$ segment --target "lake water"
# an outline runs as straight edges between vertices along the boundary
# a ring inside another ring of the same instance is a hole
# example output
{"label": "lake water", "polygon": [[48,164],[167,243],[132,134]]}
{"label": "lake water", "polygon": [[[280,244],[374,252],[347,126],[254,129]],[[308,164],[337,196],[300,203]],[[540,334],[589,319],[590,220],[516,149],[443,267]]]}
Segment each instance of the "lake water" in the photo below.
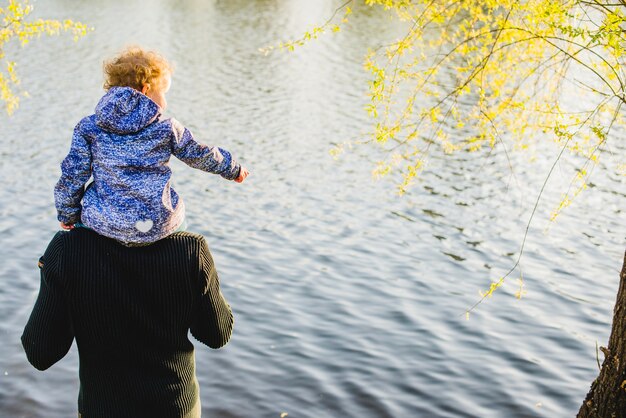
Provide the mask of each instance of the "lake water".
{"label": "lake water", "polygon": [[197,368],[204,416],[209,417],[357,417],[573,417],[597,372],[595,345],[606,345],[626,238],[626,179],[614,169],[626,153],[622,132],[617,131],[592,179],[595,186],[583,194],[552,224],[548,217],[571,178],[571,164],[565,159],[556,170],[533,223],[522,262],[526,295],[516,301],[517,275],[465,320],[464,313],[486,287],[513,264],[537,193],[555,157],[557,148],[547,143],[528,153],[511,153],[517,175],[511,177],[505,156],[498,150],[491,154],[460,154],[450,158],[431,157],[428,170],[407,197],[395,195],[396,178],[374,181],[370,173],[381,152],[373,146],[357,146],[336,161],[328,153],[333,144],[357,137],[370,127],[365,111],[367,79],[361,64],[367,49],[398,37],[400,27],[379,10],[363,10],[343,32],[325,37],[293,53],[261,54],[257,49],[297,35],[331,15],[336,2],[296,0],[77,1],[53,0],[36,2],[35,16],[81,20],[96,29],[76,44],[69,37],[41,39],[16,52],[23,86],[30,94],[12,118],[0,113],[0,312],[0,417],[75,417],[78,382],[76,348],[44,374],[28,365],[19,340],[39,287],[37,260],[57,228],[52,192],[76,122],[92,111],[102,92],[101,62],[127,44],[134,43],[157,49],[177,64],[167,114],[187,125],[201,142],[219,145],[235,153],[253,174],[241,186],[173,162],[174,184],[186,201],[189,229],[206,235],[220,273],[224,292],[235,312],[236,326],[232,340],[223,351],[197,346]]}

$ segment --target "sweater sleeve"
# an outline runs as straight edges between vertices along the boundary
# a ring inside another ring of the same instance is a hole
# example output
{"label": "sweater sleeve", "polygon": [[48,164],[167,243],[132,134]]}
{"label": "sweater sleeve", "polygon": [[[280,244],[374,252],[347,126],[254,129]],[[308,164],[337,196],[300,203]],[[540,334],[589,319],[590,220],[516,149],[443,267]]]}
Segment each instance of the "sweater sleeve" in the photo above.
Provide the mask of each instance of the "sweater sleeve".
{"label": "sweater sleeve", "polygon": [[191,132],[176,120],[171,118],[172,128],[171,148],[173,155],[191,167],[207,172],[221,175],[224,179],[233,180],[239,176],[241,166],[227,150],[217,147],[212,147],[200,144],[195,141]]}
{"label": "sweater sleeve", "polygon": [[83,120],[75,127],[69,153],[62,162],[61,167],[62,174],[54,189],[55,204],[57,209],[58,220],[67,224],[73,224],[80,221],[81,209],[81,201],[84,191],[84,187],[91,176],[91,168],[92,160],[90,143],[81,129],[84,122]]}
{"label": "sweater sleeve", "polygon": [[29,362],[36,368],[40,370],[45,370],[64,357],[70,348],[74,337],[70,318],[60,282],[61,278],[58,273],[62,248],[62,232],[58,232],[50,243],[44,255],[39,261],[40,271],[40,291],[29,319],[22,335],[21,340]]}
{"label": "sweater sleeve", "polygon": [[216,349],[225,345],[231,337],[234,321],[233,315],[230,307],[220,290],[219,279],[212,258],[205,240],[202,238],[200,254],[199,288],[194,311],[194,315],[190,329],[193,336],[202,343],[212,348]]}

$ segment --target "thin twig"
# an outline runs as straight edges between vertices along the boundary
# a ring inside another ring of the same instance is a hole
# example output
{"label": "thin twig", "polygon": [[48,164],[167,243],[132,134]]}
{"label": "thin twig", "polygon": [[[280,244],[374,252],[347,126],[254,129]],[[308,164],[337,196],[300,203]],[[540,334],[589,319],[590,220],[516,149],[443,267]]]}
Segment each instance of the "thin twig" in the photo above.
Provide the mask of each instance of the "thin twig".
{"label": "thin twig", "polygon": [[[524,252],[529,230],[533,219],[547,184],[554,170],[568,146],[573,136],[573,135],[566,140],[551,167],[543,183],[538,195],[526,226],[520,249],[520,251],[516,261],[512,267],[507,272],[497,283],[500,284],[515,270],[520,263],[522,256]],[[489,296],[486,293],[463,314],[467,315],[471,312]],[[585,122],[591,119],[591,114]],[[596,108],[597,111],[603,103]]]}

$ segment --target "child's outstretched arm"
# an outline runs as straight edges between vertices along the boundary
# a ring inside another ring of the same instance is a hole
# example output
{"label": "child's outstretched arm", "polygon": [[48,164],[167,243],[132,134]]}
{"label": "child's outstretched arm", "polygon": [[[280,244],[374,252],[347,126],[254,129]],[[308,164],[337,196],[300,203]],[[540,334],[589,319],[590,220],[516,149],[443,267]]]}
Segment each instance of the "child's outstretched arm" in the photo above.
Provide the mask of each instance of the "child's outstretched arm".
{"label": "child's outstretched arm", "polygon": [[229,152],[221,148],[202,145],[195,141],[190,131],[177,121],[171,118],[172,128],[172,135],[171,144],[172,154],[189,166],[211,173],[218,174],[224,178],[230,180],[235,180],[239,178],[241,174],[242,167],[232,156]]}
{"label": "child's outstretched arm", "polygon": [[59,222],[68,226],[80,221],[82,207],[80,203],[84,192],[84,186],[91,176],[91,167],[92,161],[90,143],[83,132],[83,120],[75,127],[72,140],[70,151],[61,164],[61,168],[62,174],[54,189],[55,203]]}

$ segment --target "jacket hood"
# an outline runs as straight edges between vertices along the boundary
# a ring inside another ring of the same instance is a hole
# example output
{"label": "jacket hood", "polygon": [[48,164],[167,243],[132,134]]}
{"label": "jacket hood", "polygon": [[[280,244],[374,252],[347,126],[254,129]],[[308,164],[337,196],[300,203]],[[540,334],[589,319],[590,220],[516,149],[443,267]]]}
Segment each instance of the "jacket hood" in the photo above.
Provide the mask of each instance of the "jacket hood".
{"label": "jacket hood", "polygon": [[152,100],[140,92],[130,87],[113,87],[104,95],[95,108],[96,124],[103,129],[118,134],[128,134],[137,132],[156,120],[160,114],[160,107]]}

